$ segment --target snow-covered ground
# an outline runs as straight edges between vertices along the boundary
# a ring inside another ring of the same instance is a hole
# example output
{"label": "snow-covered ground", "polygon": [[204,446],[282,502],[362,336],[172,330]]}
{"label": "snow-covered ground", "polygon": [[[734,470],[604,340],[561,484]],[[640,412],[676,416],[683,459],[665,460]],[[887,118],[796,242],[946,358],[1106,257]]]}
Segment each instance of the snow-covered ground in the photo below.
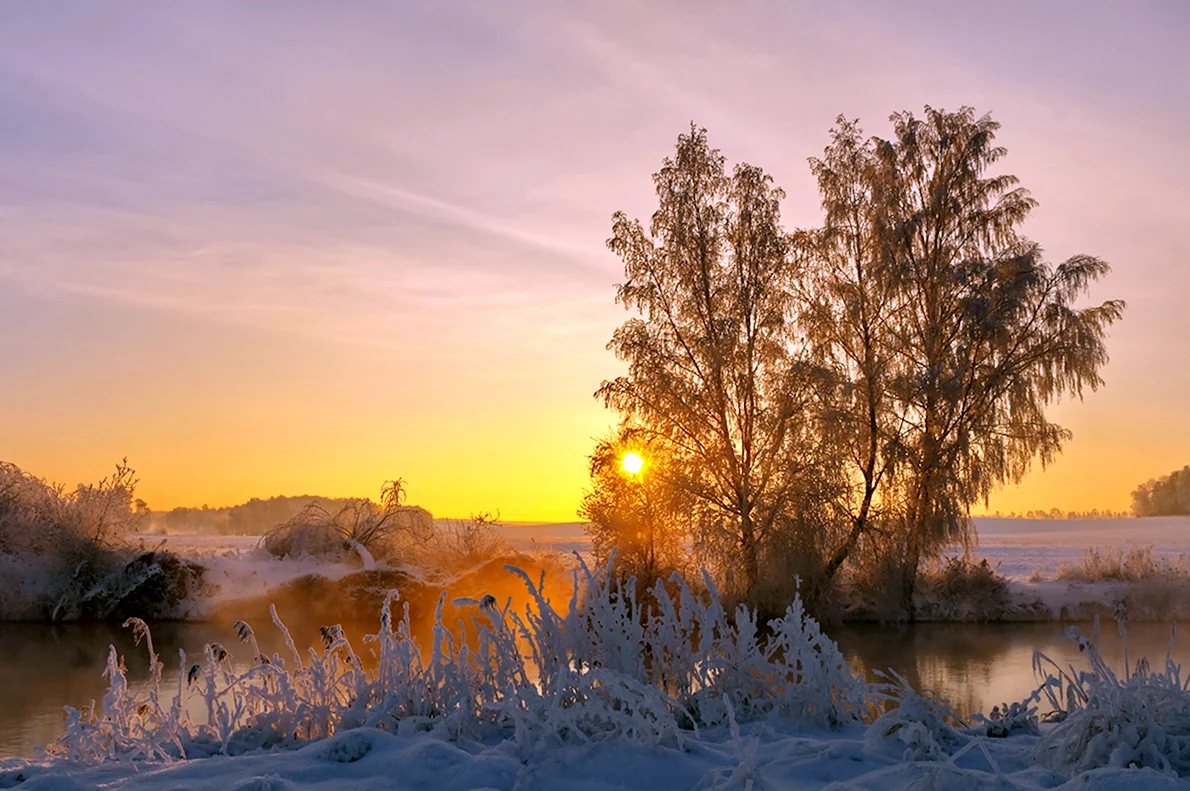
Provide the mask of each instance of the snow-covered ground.
{"label": "snow-covered ground", "polygon": [[1086,549],[1100,547],[1128,548],[1134,546],[1152,546],[1156,555],[1163,557],[1175,557],[1182,554],[1190,555],[1190,517],[1165,517],[1137,519],[1063,520],[1035,520],[976,517],[975,522],[980,540],[974,556],[985,558],[1004,575],[1011,579],[1025,581],[1035,574],[1052,579],[1063,563],[1078,563]]}
{"label": "snow-covered ground", "polygon": [[[563,523],[521,522],[500,523],[496,529],[498,534],[507,541],[512,548],[522,551],[534,550],[568,552],[572,551],[585,552],[590,549],[591,543],[584,530],[584,523],[578,521]],[[138,534],[133,537],[151,548],[163,543],[162,548],[189,556],[209,557],[232,553],[245,553],[254,550],[260,541],[258,536],[179,534]],[[457,520],[439,519],[437,523],[449,523]]]}
{"label": "snow-covered ground", "polygon": [[[1024,582],[1035,576],[1053,578],[1063,563],[1077,563],[1086,549],[1094,547],[1113,547],[1152,546],[1156,554],[1163,557],[1190,556],[1190,517],[1166,517],[1139,519],[1058,520],[1035,520],[975,517],[978,534],[977,558],[985,558],[1007,578]],[[588,553],[591,545],[581,522],[555,523],[511,522],[499,526],[499,532],[514,549]],[[190,556],[215,558],[248,554],[260,541],[256,536],[145,535],[139,537],[148,547],[164,542],[164,548]],[[262,568],[258,566],[247,570],[261,572]]]}
{"label": "snow-covered ground", "polygon": [[[1190,558],[1190,517],[1138,519],[1068,520],[1030,520],[977,517],[978,543],[974,553],[1011,581],[1017,620],[1088,619],[1116,601],[1131,597],[1134,588],[1124,582],[1068,582],[1055,579],[1063,565],[1077,565],[1088,548],[1152,547],[1156,561]],[[311,559],[278,561],[257,548],[258,538],[249,536],[138,536],[146,547],[159,547],[200,561],[207,567],[206,581],[213,586],[213,597],[194,609],[200,616],[234,600],[261,596],[296,579],[315,573],[334,581],[360,569],[358,563],[327,563]],[[580,522],[564,523],[510,523],[499,526],[499,532],[513,549],[523,552],[579,553],[591,561],[590,542]],[[1133,617],[1164,620],[1188,614],[1190,602],[1180,602],[1190,591],[1171,591],[1168,587],[1146,593],[1152,601],[1134,611]]]}
{"label": "snow-covered ground", "polygon": [[986,740],[954,759],[905,761],[903,745],[872,744],[861,725],[832,732],[801,732],[793,725],[757,723],[742,726],[737,739],[725,728],[686,738],[682,745],[645,746],[617,740],[578,746],[552,746],[521,755],[511,742],[452,742],[428,735],[400,737],[373,728],[350,731],[294,751],[205,759],[154,765],[107,764],[91,768],[56,763],[0,762],[0,788],[15,786],[23,791],[76,791],[101,788],[116,791],[183,789],[190,791],[281,791],[349,789],[360,791],[499,789],[574,791],[729,789],[817,790],[948,789],[955,791],[1031,789],[1172,789],[1190,786],[1150,769],[1099,768],[1074,777],[1028,764],[1038,738],[1022,735]]}
{"label": "snow-covered ground", "polygon": [[499,532],[512,547],[520,551],[530,552],[536,550],[543,551],[591,553],[591,541],[585,531],[583,522],[555,523],[511,522],[500,525]]}

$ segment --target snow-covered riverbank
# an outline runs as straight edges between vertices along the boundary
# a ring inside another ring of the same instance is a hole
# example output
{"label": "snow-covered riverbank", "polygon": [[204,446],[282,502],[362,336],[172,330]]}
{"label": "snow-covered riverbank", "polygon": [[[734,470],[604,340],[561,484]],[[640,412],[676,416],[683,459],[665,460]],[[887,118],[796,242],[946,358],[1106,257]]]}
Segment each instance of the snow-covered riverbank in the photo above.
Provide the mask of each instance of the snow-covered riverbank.
{"label": "snow-covered riverbank", "polygon": [[[1112,614],[1117,601],[1128,601],[1132,619],[1164,621],[1190,616],[1190,518],[1071,520],[978,519],[979,543],[972,554],[975,561],[986,560],[990,568],[1008,581],[1009,605],[1001,615],[975,615],[973,620],[1040,621],[1051,620],[1074,621]],[[359,570],[359,563],[327,563],[316,559],[278,560],[257,549],[256,536],[140,536],[146,546],[156,546],[203,564],[212,591],[210,605],[216,607],[236,599],[259,596],[313,573],[334,581]],[[1157,579],[1145,581],[1060,579],[1063,569],[1078,566],[1089,548],[1124,551],[1132,547],[1150,548],[1153,560],[1186,569],[1186,580]],[[591,560],[590,545],[580,522],[560,524],[512,524],[499,529],[508,546],[518,552],[578,553]],[[941,613],[941,619],[968,619],[961,606],[950,607],[948,602],[931,602],[927,612]],[[197,606],[196,612],[209,611],[211,607]]]}

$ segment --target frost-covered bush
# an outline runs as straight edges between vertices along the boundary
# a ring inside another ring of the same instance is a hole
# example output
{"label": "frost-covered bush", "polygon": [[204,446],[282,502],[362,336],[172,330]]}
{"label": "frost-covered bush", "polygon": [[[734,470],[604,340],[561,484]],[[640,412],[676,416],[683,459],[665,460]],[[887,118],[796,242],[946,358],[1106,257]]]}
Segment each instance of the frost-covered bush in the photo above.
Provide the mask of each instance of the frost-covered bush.
{"label": "frost-covered bush", "polygon": [[118,464],[114,473],[95,484],[81,484],[72,490],[36,477],[7,462],[0,462],[0,552],[22,552],[37,555],[65,555],[83,557],[98,550],[118,546],[125,542],[133,531],[138,520],[134,509],[135,475],[125,462]]}
{"label": "frost-covered bush", "polygon": [[806,613],[800,598],[795,598],[782,618],[769,621],[767,637],[762,635],[754,612],[741,604],[729,615],[710,576],[704,572],[705,595],[697,595],[680,575],[672,576],[670,589],[658,580],[645,607],[637,596],[634,580],[621,581],[612,573],[610,564],[594,574],[584,563],[585,595],[578,597],[579,585],[564,619],[540,596],[538,585],[523,577],[539,607],[526,613],[532,658],[546,684],[576,669],[593,668],[615,671],[670,693],[684,722],[695,725],[727,725],[727,712],[722,698],[730,694],[739,715],[747,719],[772,713],[788,716],[822,727],[858,719],[864,704],[864,684],[853,674],[834,643],[822,633],[817,622]]}
{"label": "frost-covered bush", "polygon": [[330,561],[344,560],[352,550],[334,521],[334,517],[316,502],[305,508],[291,520],[275,527],[261,538],[259,546],[271,555],[278,558],[316,557]]}
{"label": "frost-covered bush", "polygon": [[[1023,614],[1021,606],[1014,601],[1007,579],[985,560],[977,561],[962,556],[937,558],[922,564],[918,570],[914,596],[914,619],[920,621],[982,621],[1012,619]],[[849,570],[836,595],[841,613],[847,620],[898,621],[907,619],[911,615],[901,607],[899,593],[903,570],[896,556],[880,556]]]}
{"label": "frost-covered bush", "polygon": [[1027,700],[994,707],[988,716],[973,713],[970,724],[966,723],[946,701],[930,689],[916,690],[899,673],[876,673],[883,680],[869,688],[870,701],[876,714],[864,734],[865,751],[873,754],[892,753],[904,761],[914,762],[923,761],[940,762],[957,771],[959,759],[973,751],[978,751],[994,774],[999,776],[1001,771],[993,755],[990,740],[1018,735],[1037,736],[1039,732],[1036,702],[1040,693],[1036,692]]}
{"label": "frost-covered bush", "polygon": [[884,704],[884,710],[876,716],[865,732],[865,744],[871,752],[890,748],[903,751],[901,757],[905,761],[938,760],[948,757],[971,741],[965,724],[949,704],[930,690],[916,691],[900,674],[891,671],[876,673],[883,681],[870,689],[870,700],[877,706]]}
{"label": "frost-covered bush", "polygon": [[138,554],[129,540],[141,517],[134,496],[137,479],[126,463],[118,464],[114,473],[96,484],[79,485],[73,491],[27,473],[10,463],[0,462],[0,572],[0,620],[68,619],[77,616],[82,601],[95,596],[120,577],[121,572]]}
{"label": "frost-covered bush", "polygon": [[1175,559],[1155,557],[1153,545],[1131,547],[1127,549],[1108,547],[1103,548],[1093,547],[1084,550],[1082,557],[1077,563],[1061,563],[1056,580],[1089,583],[1108,581],[1136,583],[1156,579],[1190,580],[1190,561],[1182,554]]}
{"label": "frost-covered bush", "polygon": [[1161,671],[1153,671],[1145,659],[1129,668],[1127,652],[1127,612],[1117,607],[1118,625],[1125,644],[1124,676],[1118,675],[1097,652],[1098,623],[1090,640],[1076,627],[1070,627],[1066,633],[1080,645],[1088,660],[1088,670],[1063,669],[1039,652],[1034,657],[1035,672],[1047,675],[1041,690],[1054,710],[1049,718],[1057,723],[1042,735],[1035,748],[1035,762],[1058,771],[1077,773],[1100,767],[1148,767],[1170,775],[1190,775],[1190,682],[1182,678],[1180,666],[1171,661],[1176,627],[1171,633],[1169,654]]}
{"label": "frost-covered bush", "polygon": [[919,570],[916,591],[916,617],[920,620],[979,621],[1001,619],[1011,612],[1014,607],[1007,580],[985,559],[977,562],[965,557],[950,557],[925,565]]}
{"label": "frost-covered bush", "polygon": [[[653,596],[658,606],[642,610],[631,584],[618,581],[608,567],[593,571],[584,566],[576,575],[569,610],[561,614],[542,593],[542,582],[510,567],[528,587],[531,601],[521,613],[487,595],[479,600],[455,600],[455,608],[465,614],[453,626],[444,622],[445,592],[439,600],[429,647],[414,639],[408,604],[394,614],[398,594],[391,592],[383,603],[379,632],[364,637],[365,660],[338,625],[323,628],[324,648],[301,653],[273,609],[273,620],[288,645],[288,656],[262,656],[250,625],[237,622],[236,631],[253,660],[237,666],[224,646],[209,644],[197,663],[180,654],[178,687],[170,697],[162,688],[162,664],[148,641],[152,684],[145,694],[130,691],[120,659],[112,651],[106,670],[110,686],[101,709],[70,710],[66,731],[49,750],[74,760],[155,759],[225,753],[304,742],[358,727],[376,727],[401,735],[430,730],[451,738],[503,735],[525,749],[541,742],[585,742],[614,738],[652,744],[681,741],[686,729],[766,716],[787,717],[817,728],[857,720],[866,708],[866,686],[851,673],[837,649],[795,599],[783,618],[768,623],[769,635],[763,639],[754,615],[742,606],[728,617],[713,586],[699,596],[680,579],[673,580],[674,595],[660,585]],[[150,638],[143,621],[129,620],[138,637]]]}
{"label": "frost-covered bush", "polygon": [[510,554],[512,550],[508,543],[497,531],[498,525],[497,517],[487,513],[479,513],[465,520],[442,520],[425,533],[427,539],[419,545],[415,558],[425,567],[448,572],[456,572],[475,567],[495,558]]}
{"label": "frost-covered bush", "polygon": [[357,554],[367,567],[377,560],[407,560],[412,551],[432,536],[433,518],[423,509],[404,505],[405,494],[403,480],[385,482],[381,492],[381,502],[377,504],[367,499],[346,500],[333,514],[317,501],[311,502],[293,518],[273,528],[260,539],[259,546],[275,557],[315,557],[331,561],[343,560]]}
{"label": "frost-covered bush", "polygon": [[1002,703],[993,707],[988,715],[977,713],[971,716],[977,728],[982,730],[983,735],[993,738],[1004,738],[1020,733],[1036,736],[1040,734],[1037,703],[1039,699],[1039,692],[1035,692],[1027,700],[1010,703]]}

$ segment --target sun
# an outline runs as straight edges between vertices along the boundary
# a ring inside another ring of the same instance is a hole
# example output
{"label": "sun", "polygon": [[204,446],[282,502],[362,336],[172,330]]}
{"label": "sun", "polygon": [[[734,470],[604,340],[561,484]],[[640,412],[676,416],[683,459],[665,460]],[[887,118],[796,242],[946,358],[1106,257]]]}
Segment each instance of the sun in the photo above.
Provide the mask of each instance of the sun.
{"label": "sun", "polygon": [[621,464],[624,471],[631,475],[636,475],[642,471],[644,464],[644,460],[640,455],[634,452],[628,452],[623,457]]}

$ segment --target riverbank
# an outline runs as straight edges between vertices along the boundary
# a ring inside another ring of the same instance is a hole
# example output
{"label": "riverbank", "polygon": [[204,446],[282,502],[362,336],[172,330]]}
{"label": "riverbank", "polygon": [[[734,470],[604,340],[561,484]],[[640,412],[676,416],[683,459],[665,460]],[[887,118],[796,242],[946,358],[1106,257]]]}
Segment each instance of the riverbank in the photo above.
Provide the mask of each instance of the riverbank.
{"label": "riverbank", "polygon": [[[1169,622],[1190,616],[1190,517],[1149,519],[1059,520],[975,519],[981,542],[960,565],[955,556],[921,572],[915,618],[923,622],[1065,622],[1114,617],[1121,603],[1133,621]],[[62,604],[40,593],[39,587],[51,588],[49,571],[39,572],[37,557],[23,563],[17,556],[0,555],[6,583],[0,586],[0,614],[9,621],[122,620],[131,615],[157,620],[207,621],[240,602],[282,595],[301,580],[316,580],[327,593],[338,583],[357,589],[360,572],[385,567],[420,585],[440,588],[452,584],[459,575],[429,575],[416,567],[373,565],[353,552],[328,558],[278,558],[261,548],[256,536],[163,535],[134,534],[118,572]],[[591,561],[590,543],[580,522],[560,524],[510,524],[497,527],[505,556],[540,558],[558,572],[558,584],[567,588],[575,552]],[[841,590],[824,616],[828,622],[895,622],[905,617],[884,598]],[[363,608],[373,612],[386,591],[378,588]]]}

